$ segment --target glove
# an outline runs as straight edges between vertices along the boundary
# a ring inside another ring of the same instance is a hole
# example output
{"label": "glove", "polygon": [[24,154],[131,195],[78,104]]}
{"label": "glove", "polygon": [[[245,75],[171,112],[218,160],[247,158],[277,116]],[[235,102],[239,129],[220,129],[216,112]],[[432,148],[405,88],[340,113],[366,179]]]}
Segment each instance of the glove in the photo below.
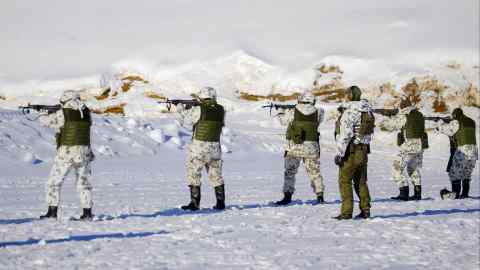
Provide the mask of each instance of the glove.
{"label": "glove", "polygon": [[336,155],[334,159],[334,161],[336,165],[341,167],[342,166],[344,161],[343,162],[343,157],[339,155]]}
{"label": "glove", "polygon": [[90,150],[90,152],[88,154],[88,161],[91,162],[95,160],[95,156],[92,150]]}

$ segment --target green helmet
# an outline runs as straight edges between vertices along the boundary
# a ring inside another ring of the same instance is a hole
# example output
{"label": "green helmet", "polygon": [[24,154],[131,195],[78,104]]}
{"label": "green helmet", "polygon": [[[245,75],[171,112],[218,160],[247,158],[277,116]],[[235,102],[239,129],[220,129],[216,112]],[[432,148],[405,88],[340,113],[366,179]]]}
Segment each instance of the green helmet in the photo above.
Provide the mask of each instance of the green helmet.
{"label": "green helmet", "polygon": [[357,86],[353,85],[348,88],[348,92],[351,93],[351,101],[360,101],[362,92],[361,93],[361,89]]}

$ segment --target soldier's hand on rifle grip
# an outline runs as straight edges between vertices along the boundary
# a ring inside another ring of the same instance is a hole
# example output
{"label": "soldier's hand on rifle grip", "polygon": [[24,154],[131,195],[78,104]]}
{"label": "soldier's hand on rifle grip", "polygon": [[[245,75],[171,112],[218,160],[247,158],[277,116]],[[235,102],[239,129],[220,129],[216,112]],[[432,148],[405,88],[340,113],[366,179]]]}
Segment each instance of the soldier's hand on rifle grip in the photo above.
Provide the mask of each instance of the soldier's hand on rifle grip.
{"label": "soldier's hand on rifle grip", "polygon": [[185,110],[185,106],[182,104],[180,103],[176,105],[176,111],[180,113],[181,112]]}

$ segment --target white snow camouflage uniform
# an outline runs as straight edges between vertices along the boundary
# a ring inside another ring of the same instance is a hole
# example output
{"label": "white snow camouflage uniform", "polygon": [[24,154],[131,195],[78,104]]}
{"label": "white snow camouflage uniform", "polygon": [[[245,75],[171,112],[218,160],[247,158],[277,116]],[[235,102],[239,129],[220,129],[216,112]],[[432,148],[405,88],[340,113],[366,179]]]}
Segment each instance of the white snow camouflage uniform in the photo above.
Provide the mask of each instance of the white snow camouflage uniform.
{"label": "white snow camouflage uniform", "polygon": [[[393,162],[392,171],[392,177],[394,182],[400,187],[408,186],[408,181],[405,172],[410,177],[411,181],[414,185],[421,185],[421,176],[420,171],[423,161],[423,153],[422,142],[420,138],[416,138],[410,139],[405,137],[405,141],[399,148],[399,152]],[[399,114],[398,114],[389,119],[384,122],[385,127],[390,130],[400,131],[406,124],[407,120],[407,115],[416,108],[413,105],[399,110]]]}
{"label": "white snow camouflage uniform", "polygon": [[348,146],[352,138],[354,138],[353,144],[370,144],[372,138],[372,134],[363,136],[359,134],[359,128],[360,130],[362,112],[371,112],[371,107],[367,100],[363,100],[357,101],[352,101],[341,105],[345,110],[342,115],[340,121],[340,132],[337,136],[336,141],[336,155],[344,156],[346,152]]}
{"label": "white snow camouflage uniform", "polygon": [[[457,147],[452,160],[452,164],[448,173],[449,175],[450,181],[454,181],[466,179],[471,179],[471,176],[476,164],[476,160],[478,160],[478,149],[476,145],[468,144]],[[454,120],[449,123],[440,124],[438,127],[439,132],[446,135],[450,137],[454,135],[459,129],[459,122],[456,120]]]}
{"label": "white snow camouflage uniform", "polygon": [[[83,208],[92,208],[93,204],[92,195],[92,187],[89,181],[91,174],[91,168],[90,163],[94,157],[92,152],[90,146],[81,145],[75,146],[68,146],[62,145],[57,149],[57,153],[47,182],[46,191],[46,199],[48,206],[54,206],[59,207],[61,188],[64,181],[69,172],[73,170],[75,174],[76,187],[79,193],[81,206]],[[64,126],[65,120],[62,109],[56,112],[56,113],[48,115],[42,115],[39,119],[41,123],[60,132],[59,130]],[[66,103],[63,107],[64,108],[76,109],[81,108],[76,101],[71,101]]]}
{"label": "white snow camouflage uniform", "polygon": [[[283,189],[283,193],[294,193],[295,189],[296,174],[297,174],[300,163],[303,160],[308,175],[310,179],[312,189],[316,194],[323,193],[324,189],[323,177],[322,177],[320,169],[320,146],[318,142],[310,141],[306,141],[301,144],[296,144],[290,140],[286,142],[285,149],[286,153],[285,160],[284,184]],[[297,104],[295,108],[305,115],[309,115],[313,114],[318,110],[318,123],[323,122],[324,116],[324,109],[317,109],[316,107],[310,104]],[[287,126],[294,120],[295,109],[289,109],[285,110],[279,110],[279,112],[276,116],[282,125]]]}
{"label": "white snow camouflage uniform", "polygon": [[[188,186],[201,186],[201,177],[203,168],[205,168],[208,174],[208,178],[212,186],[215,187],[220,186],[224,184],[224,180],[222,176],[222,166],[223,162],[222,159],[221,144],[218,142],[209,142],[197,140],[192,137],[192,141],[188,146],[188,150],[186,163]],[[183,105],[179,104],[176,109],[179,113],[179,121],[182,126],[192,129],[193,126],[200,120],[201,114],[201,110],[200,106],[195,106],[190,109],[186,110],[183,109]]]}

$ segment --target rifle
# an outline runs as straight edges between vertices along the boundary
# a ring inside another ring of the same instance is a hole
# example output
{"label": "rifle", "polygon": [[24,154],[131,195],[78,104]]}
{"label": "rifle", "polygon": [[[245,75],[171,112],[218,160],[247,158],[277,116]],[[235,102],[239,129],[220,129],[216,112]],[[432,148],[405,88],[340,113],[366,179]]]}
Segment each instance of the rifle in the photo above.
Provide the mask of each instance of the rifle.
{"label": "rifle", "polygon": [[56,113],[58,111],[62,108],[60,104],[54,105],[49,105],[29,104],[26,106],[20,106],[19,109],[22,110],[23,115],[24,114],[29,114],[31,110],[33,110],[39,112],[45,112],[48,114]]}
{"label": "rifle", "polygon": [[399,113],[399,109],[373,109],[372,111],[375,113],[383,115],[389,117],[396,115]]}
{"label": "rifle", "polygon": [[262,108],[270,108],[270,112],[269,110],[270,116],[272,113],[272,109],[275,108],[275,110],[282,109],[291,109],[295,108],[296,105],[294,104],[276,104],[271,102],[270,104],[262,106]]}
{"label": "rifle", "polygon": [[165,101],[158,101],[159,104],[166,104],[168,111],[170,111],[172,106],[173,105],[177,106],[175,105],[181,104],[185,105],[186,109],[189,109],[195,106],[199,106],[200,105],[200,101],[196,100],[192,100],[174,99],[168,99]]}
{"label": "rifle", "polygon": [[433,117],[434,116],[430,117],[424,117],[425,120],[433,121],[437,122],[441,120],[446,123],[448,123],[452,121],[453,119],[450,117],[449,116],[445,117],[435,117],[437,116]]}

